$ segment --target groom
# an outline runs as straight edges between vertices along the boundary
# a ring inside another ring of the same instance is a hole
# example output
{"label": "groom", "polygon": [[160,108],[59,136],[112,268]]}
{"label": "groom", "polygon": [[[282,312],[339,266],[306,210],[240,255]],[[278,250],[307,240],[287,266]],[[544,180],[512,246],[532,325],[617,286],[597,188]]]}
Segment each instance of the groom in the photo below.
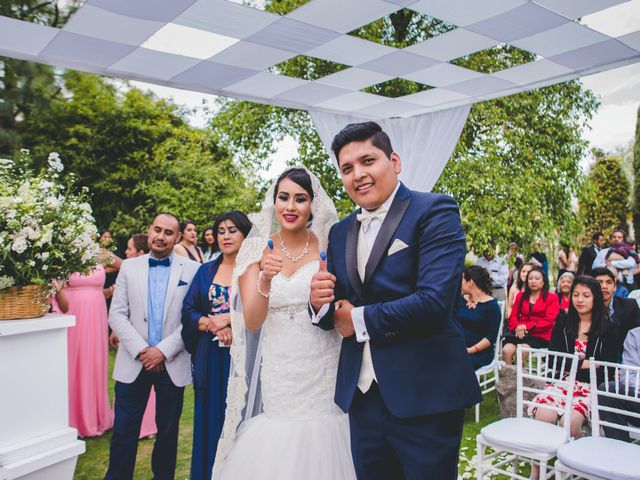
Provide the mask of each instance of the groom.
{"label": "groom", "polygon": [[346,191],[360,208],[333,227],[329,236],[328,258],[311,280],[312,321],[325,330],[336,328],[343,337],[335,397],[336,404],[349,413],[352,454],[358,478],[362,480],[385,479],[455,479],[465,408],[481,402],[481,395],[456,316],[465,251],[465,240],[457,204],[449,196],[411,191],[398,181],[401,165],[399,155],[393,151],[388,135],[374,121],[348,125],[334,137],[332,146]]}

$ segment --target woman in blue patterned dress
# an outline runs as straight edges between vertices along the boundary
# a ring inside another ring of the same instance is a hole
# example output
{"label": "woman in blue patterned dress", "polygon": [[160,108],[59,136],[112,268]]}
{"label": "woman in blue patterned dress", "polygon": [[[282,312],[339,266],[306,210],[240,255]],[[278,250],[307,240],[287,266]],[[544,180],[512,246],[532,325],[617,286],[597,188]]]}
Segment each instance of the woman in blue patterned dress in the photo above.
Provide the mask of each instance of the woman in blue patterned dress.
{"label": "woman in blue patterned dress", "polygon": [[217,444],[224,421],[225,403],[230,363],[229,348],[232,338],[229,311],[229,288],[236,256],[244,239],[251,229],[252,224],[243,212],[231,211],[218,216],[214,222],[215,246],[221,253],[216,259],[202,265],[196,274],[184,301],[182,321],[182,337],[186,347],[191,355],[195,402],[194,415],[194,431],[190,480],[210,480]]}

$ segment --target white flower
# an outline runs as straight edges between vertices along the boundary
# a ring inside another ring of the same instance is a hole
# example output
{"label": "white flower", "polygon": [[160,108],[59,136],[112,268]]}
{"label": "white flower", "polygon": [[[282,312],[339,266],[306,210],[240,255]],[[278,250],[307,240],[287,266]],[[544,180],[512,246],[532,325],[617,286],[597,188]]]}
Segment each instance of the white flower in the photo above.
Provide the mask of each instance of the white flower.
{"label": "white flower", "polygon": [[44,252],[36,254],[36,258],[41,259],[39,260],[46,261],[49,257],[49,252]]}
{"label": "white flower", "polygon": [[54,185],[53,183],[43,179],[40,183],[39,186],[39,187],[46,191],[47,190],[51,189]]}
{"label": "white flower", "polygon": [[31,183],[27,180],[19,187],[18,192],[17,190],[18,195],[15,199],[16,203],[23,202],[28,202],[29,199],[31,195],[30,196]]}
{"label": "white flower", "polygon": [[37,239],[40,235],[40,233],[38,229],[30,226],[25,226],[17,235],[17,236],[22,237],[24,237],[30,240],[32,240]]}
{"label": "white flower", "polygon": [[31,150],[23,148],[19,151],[23,154],[29,155],[30,151]]}
{"label": "white flower", "polygon": [[49,224],[44,226],[42,233],[42,235],[36,245],[41,246],[48,243],[51,243],[52,239],[53,231],[53,224]]}
{"label": "white flower", "polygon": [[27,262],[29,266],[34,267],[35,267],[36,263],[34,260],[31,260]]}
{"label": "white flower", "polygon": [[13,286],[15,282],[13,278],[8,276],[0,276],[0,290]]}
{"label": "white flower", "polygon": [[47,197],[46,202],[45,201],[46,206],[56,210],[60,207],[62,203],[60,199],[58,197],[54,196],[49,196],[51,197]]}
{"label": "white flower", "polygon": [[20,254],[24,252],[27,249],[28,245],[26,238],[19,236],[18,236],[13,241],[11,249],[17,253]]}
{"label": "white flower", "polygon": [[90,205],[89,204],[85,202],[85,203],[80,204],[80,208],[85,212],[90,214],[92,213],[92,209]]}
{"label": "white flower", "polygon": [[50,153],[48,158],[48,162],[50,169],[56,172],[61,172],[65,169],[59,157],[59,154],[55,152],[51,152],[53,153]]}

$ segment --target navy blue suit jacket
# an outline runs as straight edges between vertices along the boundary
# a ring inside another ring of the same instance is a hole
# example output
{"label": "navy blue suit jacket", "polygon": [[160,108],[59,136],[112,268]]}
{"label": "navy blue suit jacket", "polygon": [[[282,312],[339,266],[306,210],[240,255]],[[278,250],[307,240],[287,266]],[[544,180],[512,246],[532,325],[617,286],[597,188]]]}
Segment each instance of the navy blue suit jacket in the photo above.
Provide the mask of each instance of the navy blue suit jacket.
{"label": "navy blue suit jacket", "polygon": [[[396,417],[406,418],[456,410],[481,402],[481,394],[465,344],[463,333],[456,316],[466,245],[457,204],[452,198],[444,195],[411,191],[401,184],[373,245],[365,272],[365,280],[361,283],[357,270],[357,244],[360,225],[355,212],[334,226],[329,234],[328,269],[336,276],[335,299],[347,299],[355,306],[365,306],[364,315],[370,343],[373,364],[381,394],[390,412]],[[364,345],[353,336],[343,339],[334,401],[345,411],[349,411],[357,387]],[[333,329],[333,305],[318,324],[323,329]],[[397,238],[409,246],[390,255],[388,249]]]}
{"label": "navy blue suit jacket", "polygon": [[191,354],[192,371],[194,388],[206,388],[208,375],[208,364],[207,360],[209,348],[218,348],[217,343],[212,343],[213,333],[198,331],[198,324],[200,317],[210,314],[210,308],[208,296],[209,289],[222,260],[222,254],[216,259],[201,265],[195,275],[184,299],[182,313],[182,328],[181,335],[187,351]]}

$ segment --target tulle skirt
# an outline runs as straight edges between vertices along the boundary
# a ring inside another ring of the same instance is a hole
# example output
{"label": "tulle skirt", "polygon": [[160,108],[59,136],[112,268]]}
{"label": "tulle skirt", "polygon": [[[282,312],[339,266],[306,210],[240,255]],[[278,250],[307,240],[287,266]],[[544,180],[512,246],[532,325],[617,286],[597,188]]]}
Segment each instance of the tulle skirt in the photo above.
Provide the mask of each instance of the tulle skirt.
{"label": "tulle skirt", "polygon": [[348,416],[344,414],[330,415],[301,419],[287,419],[261,414],[247,421],[238,436],[232,450],[217,477],[224,480],[302,480],[356,480],[355,472],[351,455]]}

